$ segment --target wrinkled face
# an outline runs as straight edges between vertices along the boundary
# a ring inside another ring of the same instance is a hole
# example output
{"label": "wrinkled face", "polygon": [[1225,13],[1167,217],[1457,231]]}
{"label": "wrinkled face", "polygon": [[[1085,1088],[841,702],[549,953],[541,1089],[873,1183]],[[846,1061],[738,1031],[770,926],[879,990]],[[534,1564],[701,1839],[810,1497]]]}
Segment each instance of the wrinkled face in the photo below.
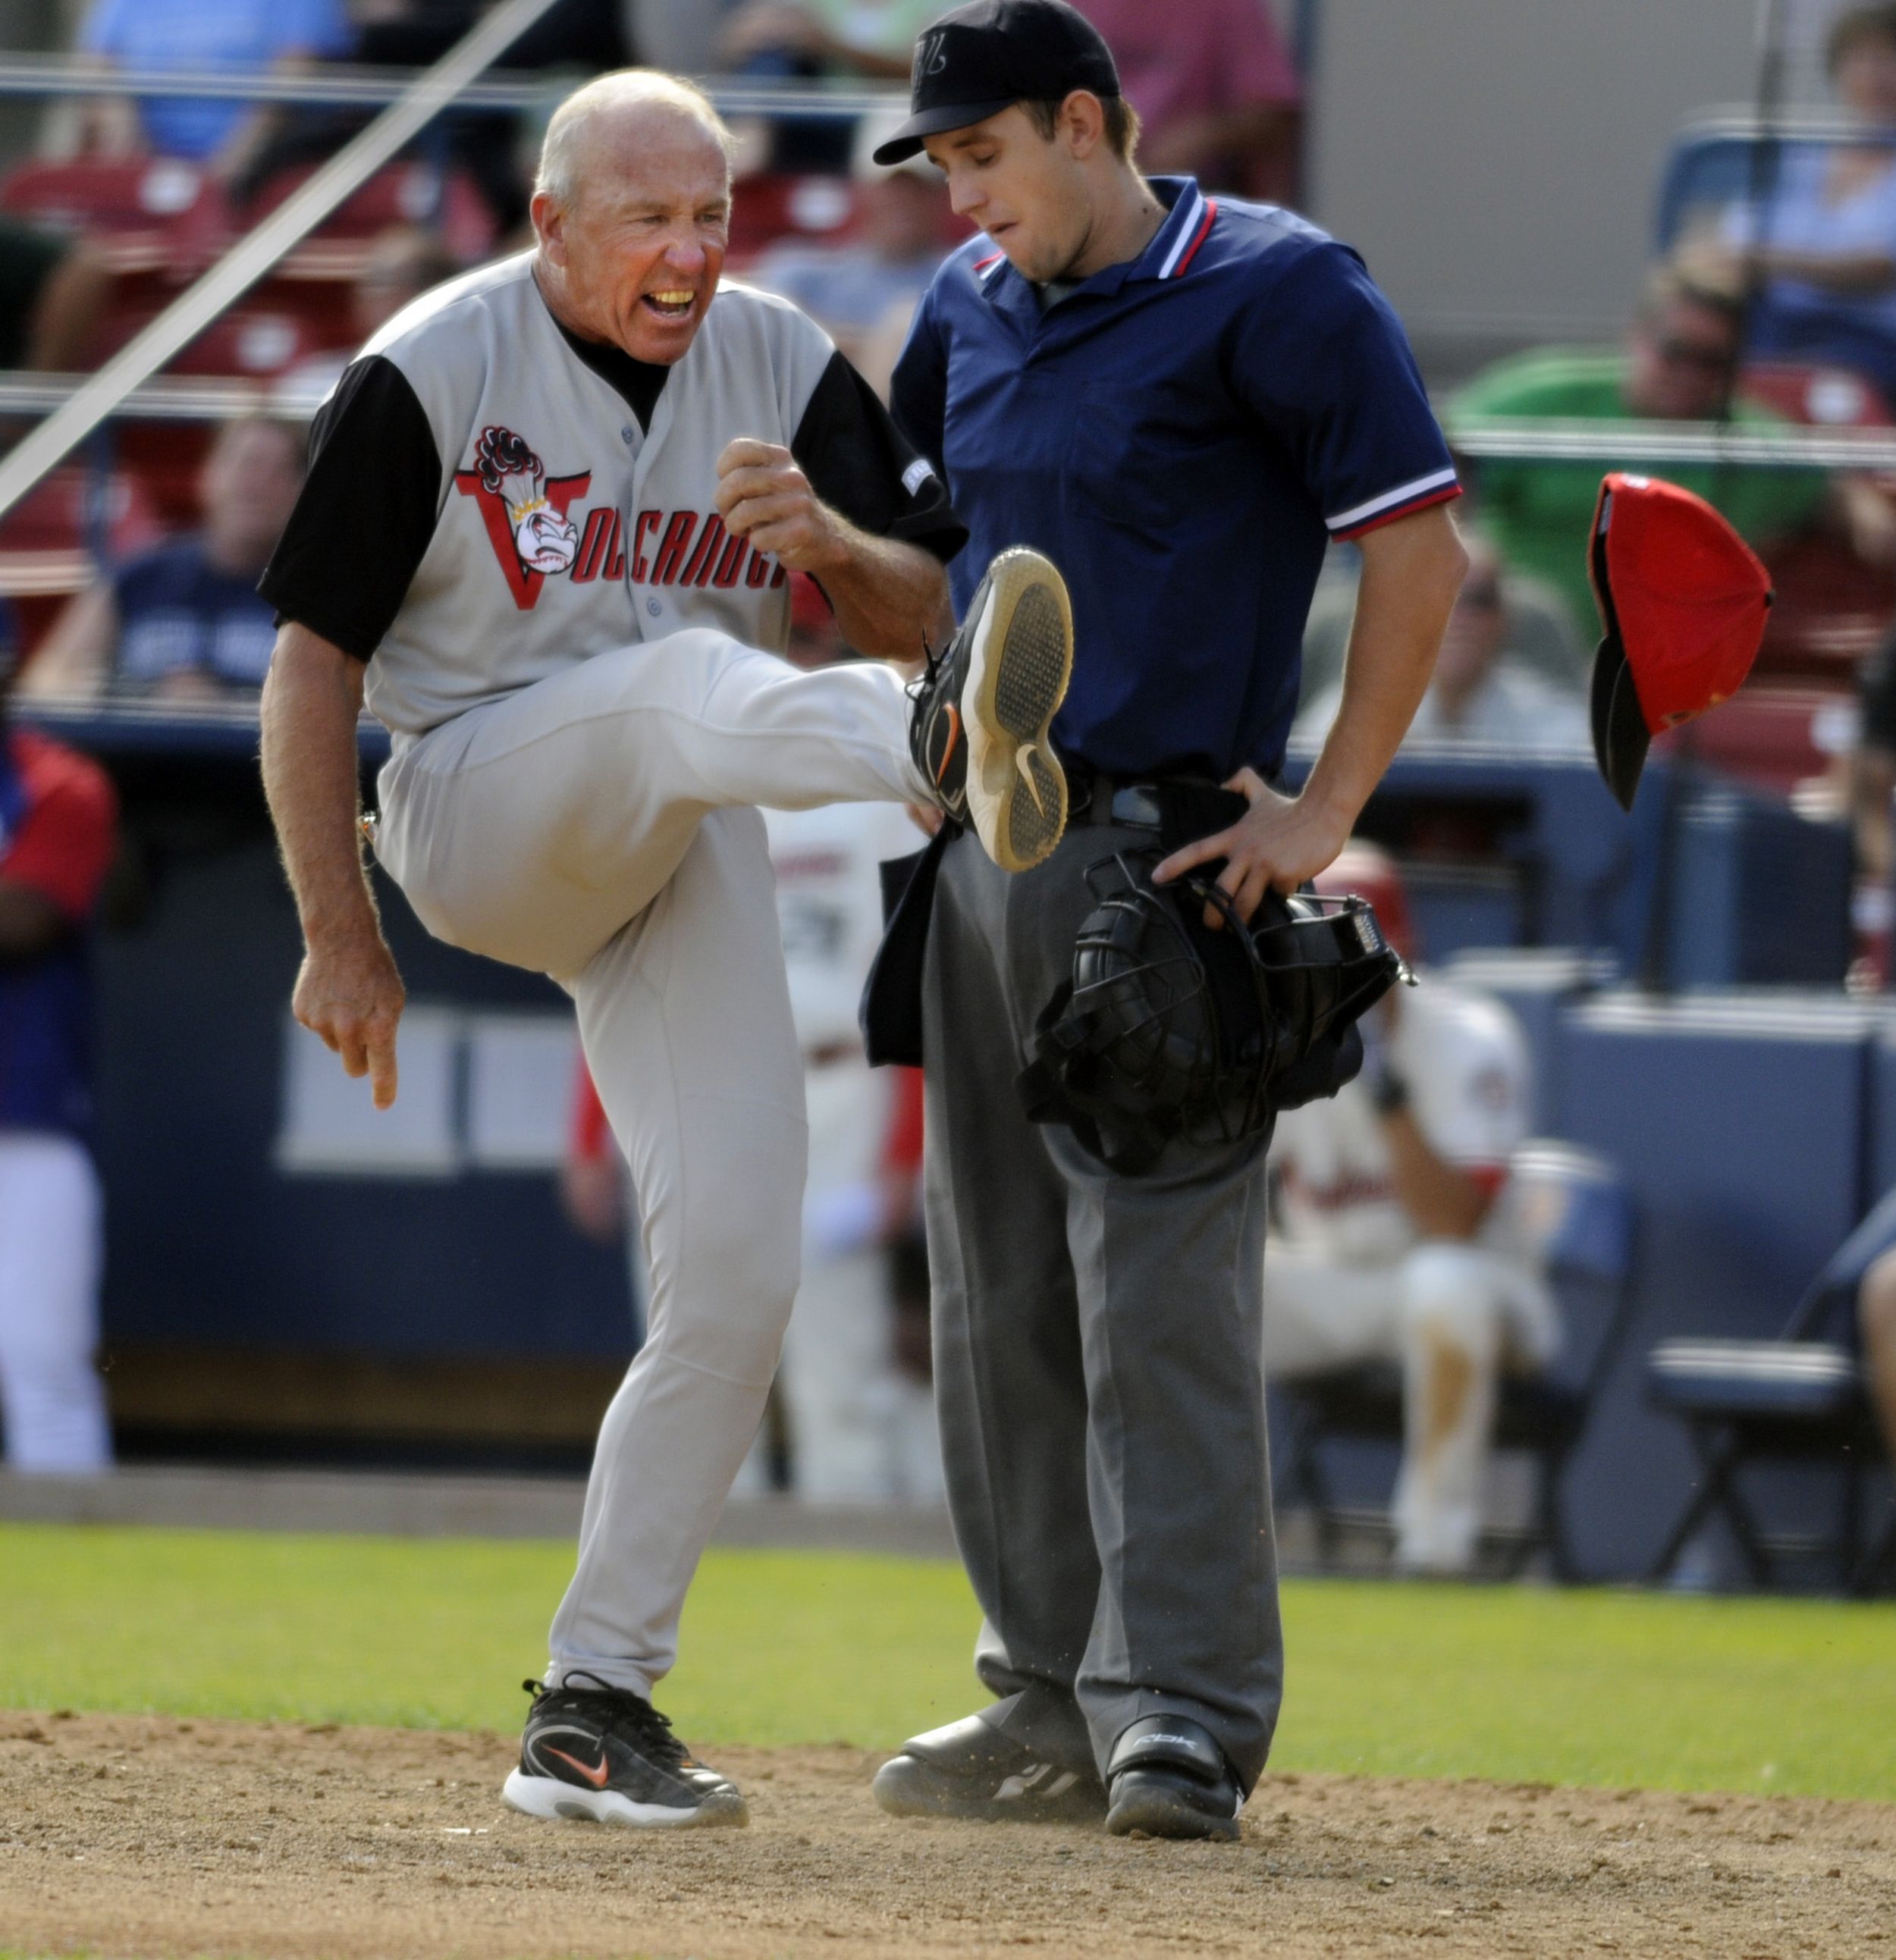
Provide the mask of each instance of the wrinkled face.
{"label": "wrinkled face", "polygon": [[287,523],[303,482],[303,446],[292,431],[269,423],[238,423],[225,431],[206,463],[200,486],[206,531],[224,556],[234,562],[262,563],[267,558]]}
{"label": "wrinkled face", "polygon": [[1831,80],[1839,99],[1860,119],[1885,129],[1896,127],[1896,43],[1880,33],[1859,33],[1847,44],[1834,65]]}
{"label": "wrinkled face", "polygon": [[1722,313],[1688,299],[1679,299],[1635,325],[1628,342],[1627,405],[1637,415],[1658,419],[1705,419],[1716,417],[1722,406],[1727,378],[1738,352],[1737,322]]}
{"label": "wrinkled face", "polygon": [[1436,682],[1452,696],[1465,693],[1481,682],[1503,648],[1508,622],[1499,562],[1492,552],[1477,544],[1470,544],[1469,568],[1445,631],[1435,670]]}
{"label": "wrinkled face", "polygon": [[1026,278],[1040,282],[1063,276],[1085,248],[1092,216],[1085,173],[1060,128],[1052,139],[1042,136],[1027,112],[1015,104],[978,124],[926,139],[926,153],[945,175],[952,208],[986,234]]}
{"label": "wrinkled face", "polygon": [[573,195],[563,205],[543,192],[534,196],[532,213],[543,261],[552,270],[562,316],[577,332],[616,344],[635,359],[660,364],[674,364],[687,352],[715,291],[726,250],[730,205],[728,163],[722,147],[703,123],[669,105],[645,103],[599,119],[576,161]]}

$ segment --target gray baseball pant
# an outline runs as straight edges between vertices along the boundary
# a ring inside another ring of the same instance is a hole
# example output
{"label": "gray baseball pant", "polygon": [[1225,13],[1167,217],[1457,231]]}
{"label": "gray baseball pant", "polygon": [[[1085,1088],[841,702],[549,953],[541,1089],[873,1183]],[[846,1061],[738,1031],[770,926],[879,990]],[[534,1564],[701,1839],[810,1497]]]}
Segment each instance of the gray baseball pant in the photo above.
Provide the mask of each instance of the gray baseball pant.
{"label": "gray baseball pant", "polygon": [[947,849],[935,899],[926,963],[926,1201],[933,1280],[935,1378],[948,1491],[958,1541],[986,1621],[976,1654],[980,1677],[1002,1700],[986,1719],[1047,1760],[1101,1771],[1118,1736],[1136,1720],[1161,1712],[1194,1718],[1213,1734],[1248,1789],[1263,1770],[1280,1702],[1282,1655],[1260,1355],[1267,1137],[1210,1148],[1174,1142],[1148,1175],[1120,1177],[1085,1153],[1068,1129],[1028,1122],[1015,1087],[1036,1017],[1071,969],[1076,928],[1095,903],[1082,873],[1116,849],[1152,845],[1149,832],[1092,826],[1070,831],[1046,864],[1010,879],[965,835]]}
{"label": "gray baseball pant", "polygon": [[868,663],[805,673],[708,629],[601,654],[501,700],[474,708],[398,749],[381,775],[378,854],[430,931],[451,943],[554,976],[575,998],[582,1042],[613,1129],[631,1165],[651,1280],[648,1337],[604,1419],[586,1498],[576,1571],[551,1628],[549,1685],[579,1672],[646,1697],[673,1664],[684,1593],[760,1421],[798,1284],[807,1138],[801,1061],[790,1010],[761,806],[792,810],[839,800],[922,801],[926,794],[907,753],[908,701],[893,670]]}

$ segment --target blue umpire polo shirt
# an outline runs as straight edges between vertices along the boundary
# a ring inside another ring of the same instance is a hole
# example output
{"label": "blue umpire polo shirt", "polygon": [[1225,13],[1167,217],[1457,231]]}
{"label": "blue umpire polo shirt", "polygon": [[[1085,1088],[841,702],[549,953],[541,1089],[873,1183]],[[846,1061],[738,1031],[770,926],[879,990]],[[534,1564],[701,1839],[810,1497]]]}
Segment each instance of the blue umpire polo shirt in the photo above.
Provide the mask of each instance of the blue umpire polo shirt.
{"label": "blue umpire polo shirt", "polygon": [[1244,764],[1275,772],[1296,709],[1303,628],[1327,540],[1349,538],[1459,493],[1455,469],[1400,323],[1353,251],[1281,208],[1204,196],[1190,178],[1153,179],[1169,215],[1140,257],[1095,274],[1050,309],[987,239],[977,237],[945,262],[920,305],[893,379],[892,407],[903,431],[942,475],[972,538],[951,570],[957,611],[964,613],[989,559],[1012,544],[1034,546],[1060,566],[1072,594],[1076,635],[1074,678],[1053,733],[1062,755],[1120,780],[1178,773],[1224,778]]}

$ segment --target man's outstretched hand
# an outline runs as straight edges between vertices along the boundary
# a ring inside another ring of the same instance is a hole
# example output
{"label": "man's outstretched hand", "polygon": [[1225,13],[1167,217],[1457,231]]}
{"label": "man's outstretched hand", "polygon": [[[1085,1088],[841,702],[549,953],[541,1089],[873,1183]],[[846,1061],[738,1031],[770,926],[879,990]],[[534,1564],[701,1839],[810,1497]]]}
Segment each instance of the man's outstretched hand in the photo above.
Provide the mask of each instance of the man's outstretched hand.
{"label": "man's outstretched hand", "polygon": [[405,1004],[405,991],[391,954],[379,934],[361,937],[339,947],[311,947],[306,953],[292,996],[292,1011],[298,1022],[317,1035],[339,1056],[346,1074],[353,1077],[370,1077],[374,1104],[380,1110],[393,1106],[397,1091],[397,1027]]}
{"label": "man's outstretched hand", "polygon": [[[1155,883],[1168,883],[1201,864],[1222,858],[1228,861],[1217,882],[1230,898],[1238,917],[1248,923],[1269,888],[1287,895],[1331,864],[1348,841],[1350,824],[1302,801],[1276,794],[1252,768],[1244,768],[1223,786],[1244,794],[1251,807],[1244,816],[1228,829],[1175,852],[1161,863],[1153,874]],[[1214,929],[1223,921],[1216,908],[1207,905],[1204,922]]]}

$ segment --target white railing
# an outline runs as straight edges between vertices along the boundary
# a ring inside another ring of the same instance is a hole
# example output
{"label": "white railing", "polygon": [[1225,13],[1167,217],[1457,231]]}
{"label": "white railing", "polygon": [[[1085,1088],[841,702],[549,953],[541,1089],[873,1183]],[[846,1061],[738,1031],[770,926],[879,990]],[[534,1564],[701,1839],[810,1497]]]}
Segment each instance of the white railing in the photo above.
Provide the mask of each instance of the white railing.
{"label": "white railing", "polygon": [[1896,428],[1815,428],[1806,425],[1528,418],[1457,417],[1451,414],[1444,418],[1451,447],[1467,458],[1630,464],[1726,464],[1748,467],[1896,470]]}
{"label": "white railing", "polygon": [[[69,56],[15,54],[0,56],[0,97],[58,99],[75,96],[209,99],[308,107],[374,107],[395,103],[406,95],[430,71],[336,63],[303,70],[262,72],[225,68],[142,71],[106,66]],[[907,92],[898,88],[842,88],[727,77],[696,78],[723,115],[796,118],[860,114],[908,102]],[[519,110],[540,107],[563,78],[556,71],[511,71],[470,80],[457,91],[452,107],[457,110]]]}

